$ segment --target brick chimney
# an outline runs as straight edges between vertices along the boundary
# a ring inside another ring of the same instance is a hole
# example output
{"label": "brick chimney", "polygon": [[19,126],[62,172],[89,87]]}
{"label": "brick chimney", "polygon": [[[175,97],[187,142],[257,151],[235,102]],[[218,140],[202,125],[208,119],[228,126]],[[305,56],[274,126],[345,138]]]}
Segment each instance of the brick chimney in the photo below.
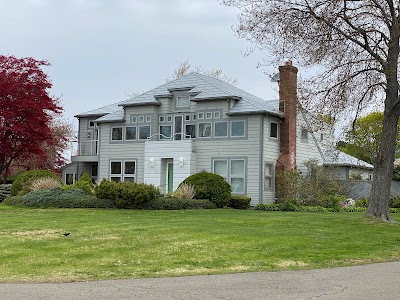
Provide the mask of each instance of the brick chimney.
{"label": "brick chimney", "polygon": [[279,109],[284,115],[280,125],[280,153],[277,165],[277,169],[288,171],[296,169],[296,127],[297,105],[297,75],[298,69],[292,65],[292,61],[287,61],[284,66],[279,66]]}

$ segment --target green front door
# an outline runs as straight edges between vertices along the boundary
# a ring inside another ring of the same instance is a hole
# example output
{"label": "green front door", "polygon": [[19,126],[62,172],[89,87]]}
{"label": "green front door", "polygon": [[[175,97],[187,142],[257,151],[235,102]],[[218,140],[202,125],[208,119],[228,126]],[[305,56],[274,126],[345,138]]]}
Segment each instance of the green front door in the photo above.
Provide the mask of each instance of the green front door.
{"label": "green front door", "polygon": [[173,162],[168,162],[167,165],[167,189],[169,193],[172,193],[173,191]]}

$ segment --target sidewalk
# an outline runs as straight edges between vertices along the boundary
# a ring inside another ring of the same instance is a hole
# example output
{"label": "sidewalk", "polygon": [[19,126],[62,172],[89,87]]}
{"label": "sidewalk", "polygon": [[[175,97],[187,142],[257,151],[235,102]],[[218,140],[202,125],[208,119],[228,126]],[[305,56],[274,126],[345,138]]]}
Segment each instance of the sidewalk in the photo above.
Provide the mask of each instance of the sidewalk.
{"label": "sidewalk", "polygon": [[346,299],[379,300],[400,299],[400,262],[391,262],[376,264],[339,268],[297,271],[251,273],[185,277],[118,280],[56,284],[0,284],[0,300],[85,300],[89,299],[104,300],[126,300],[130,299],[151,300],[191,300],[220,299],[233,300],[240,299],[263,300],[267,299],[280,300],[306,300],[316,299],[321,300]]}

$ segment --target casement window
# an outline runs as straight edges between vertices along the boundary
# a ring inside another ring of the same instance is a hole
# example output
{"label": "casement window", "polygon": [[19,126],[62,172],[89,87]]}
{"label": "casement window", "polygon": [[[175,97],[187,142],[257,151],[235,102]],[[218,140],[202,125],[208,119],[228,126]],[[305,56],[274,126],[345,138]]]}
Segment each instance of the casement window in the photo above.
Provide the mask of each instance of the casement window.
{"label": "casement window", "polygon": [[123,139],[122,128],[123,127],[112,127],[111,130],[111,140],[114,141],[121,141]]}
{"label": "casement window", "polygon": [[231,137],[244,137],[245,135],[245,121],[241,120],[239,121],[231,121]]}
{"label": "casement window", "polygon": [[275,122],[271,122],[270,125],[270,138],[278,138],[278,123]]}
{"label": "casement window", "polygon": [[301,140],[304,141],[308,141],[308,130],[306,128],[302,128],[301,133]]}
{"label": "casement window", "polygon": [[264,190],[273,190],[274,188],[274,165],[271,163],[265,163],[264,168]]}
{"label": "casement window", "polygon": [[228,122],[224,121],[226,122],[215,122],[214,125],[214,137],[219,138],[223,137],[227,137],[228,135]]}
{"label": "casement window", "polygon": [[145,140],[150,137],[151,133],[151,126],[147,125],[143,126],[139,126],[139,140]]}
{"label": "casement window", "polygon": [[132,160],[123,160],[125,161],[119,160],[121,161],[110,161],[110,180],[117,182],[128,181],[135,182],[136,180],[136,161]]}
{"label": "casement window", "polygon": [[172,126],[170,125],[160,125],[160,139],[170,139],[172,135]]}
{"label": "casement window", "polygon": [[211,137],[211,132],[212,126],[211,122],[203,122],[205,123],[200,123],[198,124],[199,130],[198,137],[203,138]]}
{"label": "casement window", "polygon": [[189,96],[177,96],[176,99],[176,107],[189,107],[190,105],[190,100]]}
{"label": "casement window", "polygon": [[125,140],[136,140],[137,138],[137,127],[135,126],[127,126],[129,127],[125,127]]}
{"label": "casement window", "polygon": [[217,174],[223,177],[231,186],[233,194],[246,194],[245,163],[245,159],[235,159],[213,159],[213,173]]}
{"label": "casement window", "polygon": [[185,126],[185,132],[186,136],[190,136],[192,138],[196,138],[196,125],[194,124],[188,124],[186,125]]}

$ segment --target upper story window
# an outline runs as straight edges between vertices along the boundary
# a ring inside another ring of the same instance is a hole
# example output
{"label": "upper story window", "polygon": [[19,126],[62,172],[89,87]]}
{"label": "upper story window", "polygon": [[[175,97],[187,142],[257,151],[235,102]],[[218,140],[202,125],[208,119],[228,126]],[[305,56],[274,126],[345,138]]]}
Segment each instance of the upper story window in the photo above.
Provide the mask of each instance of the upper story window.
{"label": "upper story window", "polygon": [[93,128],[98,127],[98,124],[93,120],[89,120],[89,125],[88,126],[89,128]]}
{"label": "upper story window", "polygon": [[128,126],[130,127],[125,127],[125,140],[136,140],[137,138],[137,127],[135,126]]}
{"label": "upper story window", "polygon": [[234,137],[244,137],[245,135],[245,122],[243,121],[231,121],[231,136]]}
{"label": "upper story window", "polygon": [[278,124],[275,122],[271,122],[270,125],[270,137],[273,138],[278,138]]}
{"label": "upper story window", "polygon": [[308,141],[308,130],[306,128],[302,128],[301,133],[301,140],[306,141]]}
{"label": "upper story window", "polygon": [[177,96],[176,99],[176,107],[189,107],[190,105],[190,100],[189,96]]}
{"label": "upper story window", "polygon": [[228,122],[224,121],[226,122],[215,122],[214,125],[214,137],[218,138],[221,137],[227,137],[228,135]]}
{"label": "upper story window", "polygon": [[122,133],[122,127],[114,127],[112,128],[111,129],[111,140],[114,141],[121,141],[122,139],[123,134]]}
{"label": "upper story window", "polygon": [[147,126],[139,126],[139,139],[141,140],[145,140],[150,137],[151,133],[151,126],[145,125]]}

